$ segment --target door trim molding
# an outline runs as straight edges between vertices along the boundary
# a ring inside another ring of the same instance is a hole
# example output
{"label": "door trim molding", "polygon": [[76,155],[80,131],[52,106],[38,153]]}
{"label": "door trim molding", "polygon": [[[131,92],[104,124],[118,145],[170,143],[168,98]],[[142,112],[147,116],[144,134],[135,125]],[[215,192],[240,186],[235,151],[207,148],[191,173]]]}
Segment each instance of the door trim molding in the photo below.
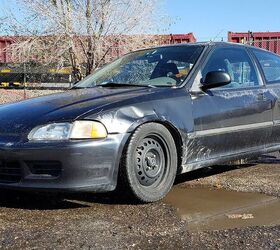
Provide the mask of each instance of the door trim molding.
{"label": "door trim molding", "polygon": [[274,123],[273,121],[268,121],[270,122],[265,122],[250,124],[233,126],[227,127],[210,129],[197,131],[196,132],[188,133],[188,137],[191,138],[196,138],[206,136],[210,136],[219,134],[223,134],[248,130],[258,129],[262,128],[273,127]]}

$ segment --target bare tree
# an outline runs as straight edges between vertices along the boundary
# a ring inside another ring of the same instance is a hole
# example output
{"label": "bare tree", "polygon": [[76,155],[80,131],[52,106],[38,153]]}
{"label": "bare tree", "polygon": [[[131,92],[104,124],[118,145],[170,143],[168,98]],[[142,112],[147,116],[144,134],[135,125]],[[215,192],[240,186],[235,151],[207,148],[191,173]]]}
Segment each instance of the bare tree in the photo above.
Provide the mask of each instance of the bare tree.
{"label": "bare tree", "polygon": [[81,78],[82,72],[86,75],[90,74],[96,68],[106,61],[108,57],[119,56],[119,47],[122,47],[122,53],[139,48],[153,45],[155,37],[146,34],[162,31],[166,20],[160,11],[163,0],[22,0],[17,2],[21,9],[21,18],[17,18],[14,14],[10,13],[6,23],[6,28],[10,34],[17,35],[16,40],[10,50],[14,59],[23,62],[38,61],[46,65],[54,65],[58,67],[66,65],[70,65],[76,78]]}

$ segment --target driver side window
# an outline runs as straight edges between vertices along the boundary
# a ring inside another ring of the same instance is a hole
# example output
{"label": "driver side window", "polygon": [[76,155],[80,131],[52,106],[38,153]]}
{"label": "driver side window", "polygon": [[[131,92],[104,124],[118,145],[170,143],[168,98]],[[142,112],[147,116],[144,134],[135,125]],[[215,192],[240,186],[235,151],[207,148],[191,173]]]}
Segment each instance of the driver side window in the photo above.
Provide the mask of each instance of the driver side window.
{"label": "driver side window", "polygon": [[229,74],[231,78],[231,83],[219,88],[239,88],[257,86],[259,85],[259,82],[255,68],[250,58],[245,49],[239,48],[216,48],[213,52],[207,62],[202,71],[202,76],[204,80],[207,73],[213,71],[223,71]]}

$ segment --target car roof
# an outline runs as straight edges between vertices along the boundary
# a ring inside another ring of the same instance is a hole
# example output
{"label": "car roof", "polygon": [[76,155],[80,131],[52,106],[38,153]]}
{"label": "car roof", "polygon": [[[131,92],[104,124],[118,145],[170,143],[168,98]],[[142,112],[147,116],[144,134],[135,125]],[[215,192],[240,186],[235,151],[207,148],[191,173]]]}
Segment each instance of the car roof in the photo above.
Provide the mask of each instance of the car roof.
{"label": "car roof", "polygon": [[236,43],[230,42],[226,42],[220,41],[222,42],[205,41],[205,42],[186,43],[176,44],[167,45],[157,46],[160,47],[171,47],[188,46],[193,46],[197,45],[206,46],[218,46],[225,45],[247,47],[257,48],[246,44]]}
{"label": "car roof", "polygon": [[206,41],[204,42],[187,43],[177,44],[165,45],[153,47],[154,48],[162,48],[171,47],[175,47],[200,46],[209,46],[213,47],[218,46],[224,46],[241,47],[245,47],[257,50],[268,52],[274,54],[276,54],[272,52],[262,48],[260,48],[246,44],[230,42],[225,42],[221,41],[217,42],[211,41]]}
{"label": "car roof", "polygon": [[175,44],[171,44],[156,46],[148,48],[144,48],[133,51],[134,52],[152,49],[163,48],[182,47],[198,46],[209,47],[223,46],[240,47],[244,47],[248,48],[262,51],[266,52],[279,56],[278,54],[272,52],[265,49],[245,44],[240,43],[228,42],[221,41],[217,42],[211,41],[207,41],[203,42],[187,43]]}

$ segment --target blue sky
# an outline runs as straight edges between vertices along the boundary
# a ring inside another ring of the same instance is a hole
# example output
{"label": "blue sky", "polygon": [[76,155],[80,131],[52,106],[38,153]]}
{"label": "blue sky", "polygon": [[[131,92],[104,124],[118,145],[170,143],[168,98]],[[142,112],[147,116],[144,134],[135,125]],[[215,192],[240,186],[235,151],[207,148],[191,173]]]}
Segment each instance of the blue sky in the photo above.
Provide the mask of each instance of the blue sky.
{"label": "blue sky", "polygon": [[[166,5],[165,3],[167,14],[169,15],[174,19],[174,23],[167,32],[172,33],[184,33],[193,32],[199,41],[214,39],[220,40],[222,36],[226,41],[227,37],[227,31],[245,32],[249,31],[280,31],[280,0],[166,0]],[[12,6],[15,0],[0,0],[0,3]],[[0,9],[0,16],[1,14],[1,7]]]}
{"label": "blue sky", "polygon": [[194,32],[195,35],[200,41],[213,39],[217,36],[220,41],[221,37],[227,38],[227,31],[246,32],[249,30],[254,31],[280,31],[280,0],[192,0],[166,0],[168,14],[177,19],[175,24],[171,26],[170,31],[173,33],[183,33]]}

